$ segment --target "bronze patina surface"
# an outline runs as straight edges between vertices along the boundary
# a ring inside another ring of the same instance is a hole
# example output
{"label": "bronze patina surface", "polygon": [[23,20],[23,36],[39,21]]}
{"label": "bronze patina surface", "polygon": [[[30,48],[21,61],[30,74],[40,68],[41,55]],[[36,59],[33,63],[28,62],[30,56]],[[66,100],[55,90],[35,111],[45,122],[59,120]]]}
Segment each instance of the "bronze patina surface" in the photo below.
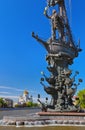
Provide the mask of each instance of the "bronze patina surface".
{"label": "bronze patina surface", "polygon": [[[72,99],[77,89],[77,86],[81,84],[79,83],[83,81],[80,79],[79,79],[76,84],[75,78],[79,73],[80,72],[76,71],[73,77],[72,74],[72,70],[69,69],[69,66],[73,64],[73,61],[78,55],[81,50],[79,45],[80,44],[76,45],[74,40],[72,34],[67,15],[65,4],[65,0],[48,0],[47,5],[45,8],[44,13],[45,16],[49,19],[50,19],[51,25],[51,37],[46,41],[42,40],[37,34],[36,36],[34,32],[33,31],[32,35],[37,41],[44,45],[45,48],[47,52],[48,52],[46,56],[46,60],[48,63],[48,64],[47,68],[50,73],[50,76],[48,77],[42,72],[43,77],[41,79],[41,83],[44,88],[45,92],[50,95],[51,95],[51,100],[50,104],[43,104],[38,98],[38,100],[42,105],[42,109],[43,111],[66,112],[71,112],[76,111],[74,112],[80,111],[80,106],[74,106]],[[48,84],[48,86],[44,84],[44,82],[45,80]],[[51,8],[52,7],[54,7],[54,9],[52,10],[50,10]],[[48,9],[51,13],[52,14],[47,13],[49,12]]]}

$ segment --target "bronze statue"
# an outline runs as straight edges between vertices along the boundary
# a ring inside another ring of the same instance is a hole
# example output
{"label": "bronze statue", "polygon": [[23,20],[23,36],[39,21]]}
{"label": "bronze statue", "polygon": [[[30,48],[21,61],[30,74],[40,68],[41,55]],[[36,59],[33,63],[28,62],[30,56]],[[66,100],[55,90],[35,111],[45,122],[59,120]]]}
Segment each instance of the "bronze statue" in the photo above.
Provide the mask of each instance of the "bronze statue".
{"label": "bronze statue", "polygon": [[52,6],[56,6],[54,5],[59,4],[63,2],[65,0],[48,0],[48,5],[49,7]]}
{"label": "bronze statue", "polygon": [[[57,10],[53,10],[52,13],[52,15],[48,15],[47,13],[47,9],[49,8],[45,7],[44,14],[45,14],[47,18],[51,19],[52,27],[52,40],[56,40],[56,31],[57,29],[59,33],[59,37],[62,41],[63,38],[64,32],[64,25],[63,18],[59,16],[59,14],[55,11]],[[58,38],[57,37],[57,39],[58,39]]]}
{"label": "bronze statue", "polygon": [[[77,89],[77,87],[82,81],[83,80],[79,79],[78,83],[75,83],[75,77],[79,74],[77,70],[72,78],[72,72],[69,68],[69,66],[73,64],[73,62],[74,58],[78,57],[79,52],[81,51],[80,46],[80,44],[76,46],[76,45],[72,36],[71,27],[70,29],[69,21],[67,17],[65,5],[65,1],[63,0],[48,0],[48,3],[46,8],[45,6],[44,14],[47,18],[51,20],[51,29],[52,27],[51,37],[46,41],[42,40],[37,34],[36,36],[34,32],[33,31],[32,35],[35,39],[43,45],[48,53],[47,52],[46,58],[46,62],[47,60],[48,64],[47,68],[50,73],[50,75],[48,78],[42,71],[42,77],[40,83],[41,83],[43,87],[45,92],[50,95],[51,95],[51,100],[50,104],[43,105],[44,104],[40,101],[38,102],[41,102],[42,106],[42,110],[47,111],[63,112],[64,111],[79,111],[80,107],[78,107],[74,106],[72,99]],[[54,7],[55,9],[52,10],[52,14],[50,15],[48,15],[48,9],[50,10],[51,7]],[[45,81],[49,84],[47,85],[45,85],[44,81]],[[58,6],[58,10],[56,11],[56,5]]]}

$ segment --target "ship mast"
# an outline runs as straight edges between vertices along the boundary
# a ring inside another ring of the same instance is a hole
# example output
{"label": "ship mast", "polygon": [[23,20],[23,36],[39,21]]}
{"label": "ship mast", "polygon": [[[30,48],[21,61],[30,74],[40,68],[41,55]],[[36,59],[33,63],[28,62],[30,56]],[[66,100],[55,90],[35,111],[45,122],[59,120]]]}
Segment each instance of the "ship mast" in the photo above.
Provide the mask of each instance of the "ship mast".
{"label": "ship mast", "polygon": [[[48,3],[44,10],[44,15],[48,18],[46,19],[50,19],[51,23],[52,32],[51,33],[51,37],[46,41],[42,40],[37,34],[36,36],[34,32],[33,31],[32,35],[39,43],[43,44],[48,53],[46,56],[46,61],[48,62],[48,66],[47,68],[50,73],[50,75],[48,78],[43,72],[43,77],[41,78],[41,82],[40,82],[44,88],[44,89],[46,93],[51,95],[51,101],[50,105],[47,106],[47,111],[78,111],[78,108],[75,107],[72,102],[72,97],[76,91],[77,87],[79,84],[80,83],[76,84],[75,81],[75,76],[71,77],[72,72],[69,68],[69,65],[73,64],[73,62],[74,58],[78,57],[79,51],[81,51],[81,49],[77,46],[76,46],[74,41],[69,23],[65,6],[65,1],[63,0],[48,0]],[[48,12],[48,8],[50,10],[51,7],[55,7],[54,8],[49,16]],[[48,86],[43,83],[45,81],[49,84]],[[58,10],[56,10],[56,5],[58,8]],[[77,74],[79,73],[75,72],[77,76]],[[81,81],[80,79],[79,81]],[[74,85],[74,89],[73,87]]]}

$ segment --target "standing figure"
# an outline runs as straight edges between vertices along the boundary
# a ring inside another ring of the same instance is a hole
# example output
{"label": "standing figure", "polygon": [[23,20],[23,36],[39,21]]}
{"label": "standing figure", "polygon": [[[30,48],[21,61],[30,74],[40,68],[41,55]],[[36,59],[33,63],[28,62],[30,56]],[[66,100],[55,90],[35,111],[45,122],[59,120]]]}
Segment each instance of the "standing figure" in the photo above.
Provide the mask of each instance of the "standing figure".
{"label": "standing figure", "polygon": [[48,0],[48,6],[51,7],[49,6],[54,6],[58,3],[60,3],[64,1],[65,0]]}
{"label": "standing figure", "polygon": [[47,12],[48,8],[49,7],[45,7],[44,13],[47,18],[51,19],[52,27],[52,40],[56,40],[56,29],[58,31],[59,39],[63,40],[61,39],[63,39],[64,31],[64,25],[63,18],[60,16],[59,15],[56,11],[57,10],[53,10],[52,13],[53,14],[49,16]]}

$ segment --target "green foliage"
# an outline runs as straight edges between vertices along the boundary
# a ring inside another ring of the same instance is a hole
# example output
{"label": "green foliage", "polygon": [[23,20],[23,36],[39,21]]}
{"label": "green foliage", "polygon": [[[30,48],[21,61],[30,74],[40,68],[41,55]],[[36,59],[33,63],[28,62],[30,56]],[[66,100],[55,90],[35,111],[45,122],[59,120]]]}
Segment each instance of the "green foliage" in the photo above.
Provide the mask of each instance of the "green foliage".
{"label": "green foliage", "polygon": [[28,107],[32,107],[33,105],[33,103],[31,102],[26,102],[26,106]]}
{"label": "green foliage", "polygon": [[36,103],[33,103],[34,108],[35,107],[36,107],[40,106]]}
{"label": "green foliage", "polygon": [[3,107],[4,103],[3,98],[0,98],[0,107]]}
{"label": "green foliage", "polygon": [[4,108],[8,107],[7,103],[5,102],[4,101],[3,106]]}
{"label": "green foliage", "polygon": [[16,108],[21,107],[26,107],[26,103],[22,103],[24,104],[15,104],[14,108],[15,107],[18,107]]}
{"label": "green foliage", "polygon": [[85,89],[81,90],[80,90],[77,95],[79,98],[79,103],[81,108],[84,109],[85,107]]}
{"label": "green foliage", "polygon": [[2,97],[1,99],[0,97],[0,103],[3,103],[4,102]]}
{"label": "green foliage", "polygon": [[2,99],[4,98],[0,98],[0,107],[7,107],[7,103]]}
{"label": "green foliage", "polygon": [[37,107],[39,105],[37,103],[29,102],[27,102],[26,105],[28,107]]}
{"label": "green foliage", "polygon": [[0,109],[2,107],[2,103],[0,101]]}
{"label": "green foliage", "polygon": [[15,107],[37,107],[39,105],[37,103],[29,102],[25,102],[27,103],[19,104],[15,104]]}
{"label": "green foliage", "polygon": [[15,104],[14,108],[15,107],[20,107],[20,105],[19,104]]}

